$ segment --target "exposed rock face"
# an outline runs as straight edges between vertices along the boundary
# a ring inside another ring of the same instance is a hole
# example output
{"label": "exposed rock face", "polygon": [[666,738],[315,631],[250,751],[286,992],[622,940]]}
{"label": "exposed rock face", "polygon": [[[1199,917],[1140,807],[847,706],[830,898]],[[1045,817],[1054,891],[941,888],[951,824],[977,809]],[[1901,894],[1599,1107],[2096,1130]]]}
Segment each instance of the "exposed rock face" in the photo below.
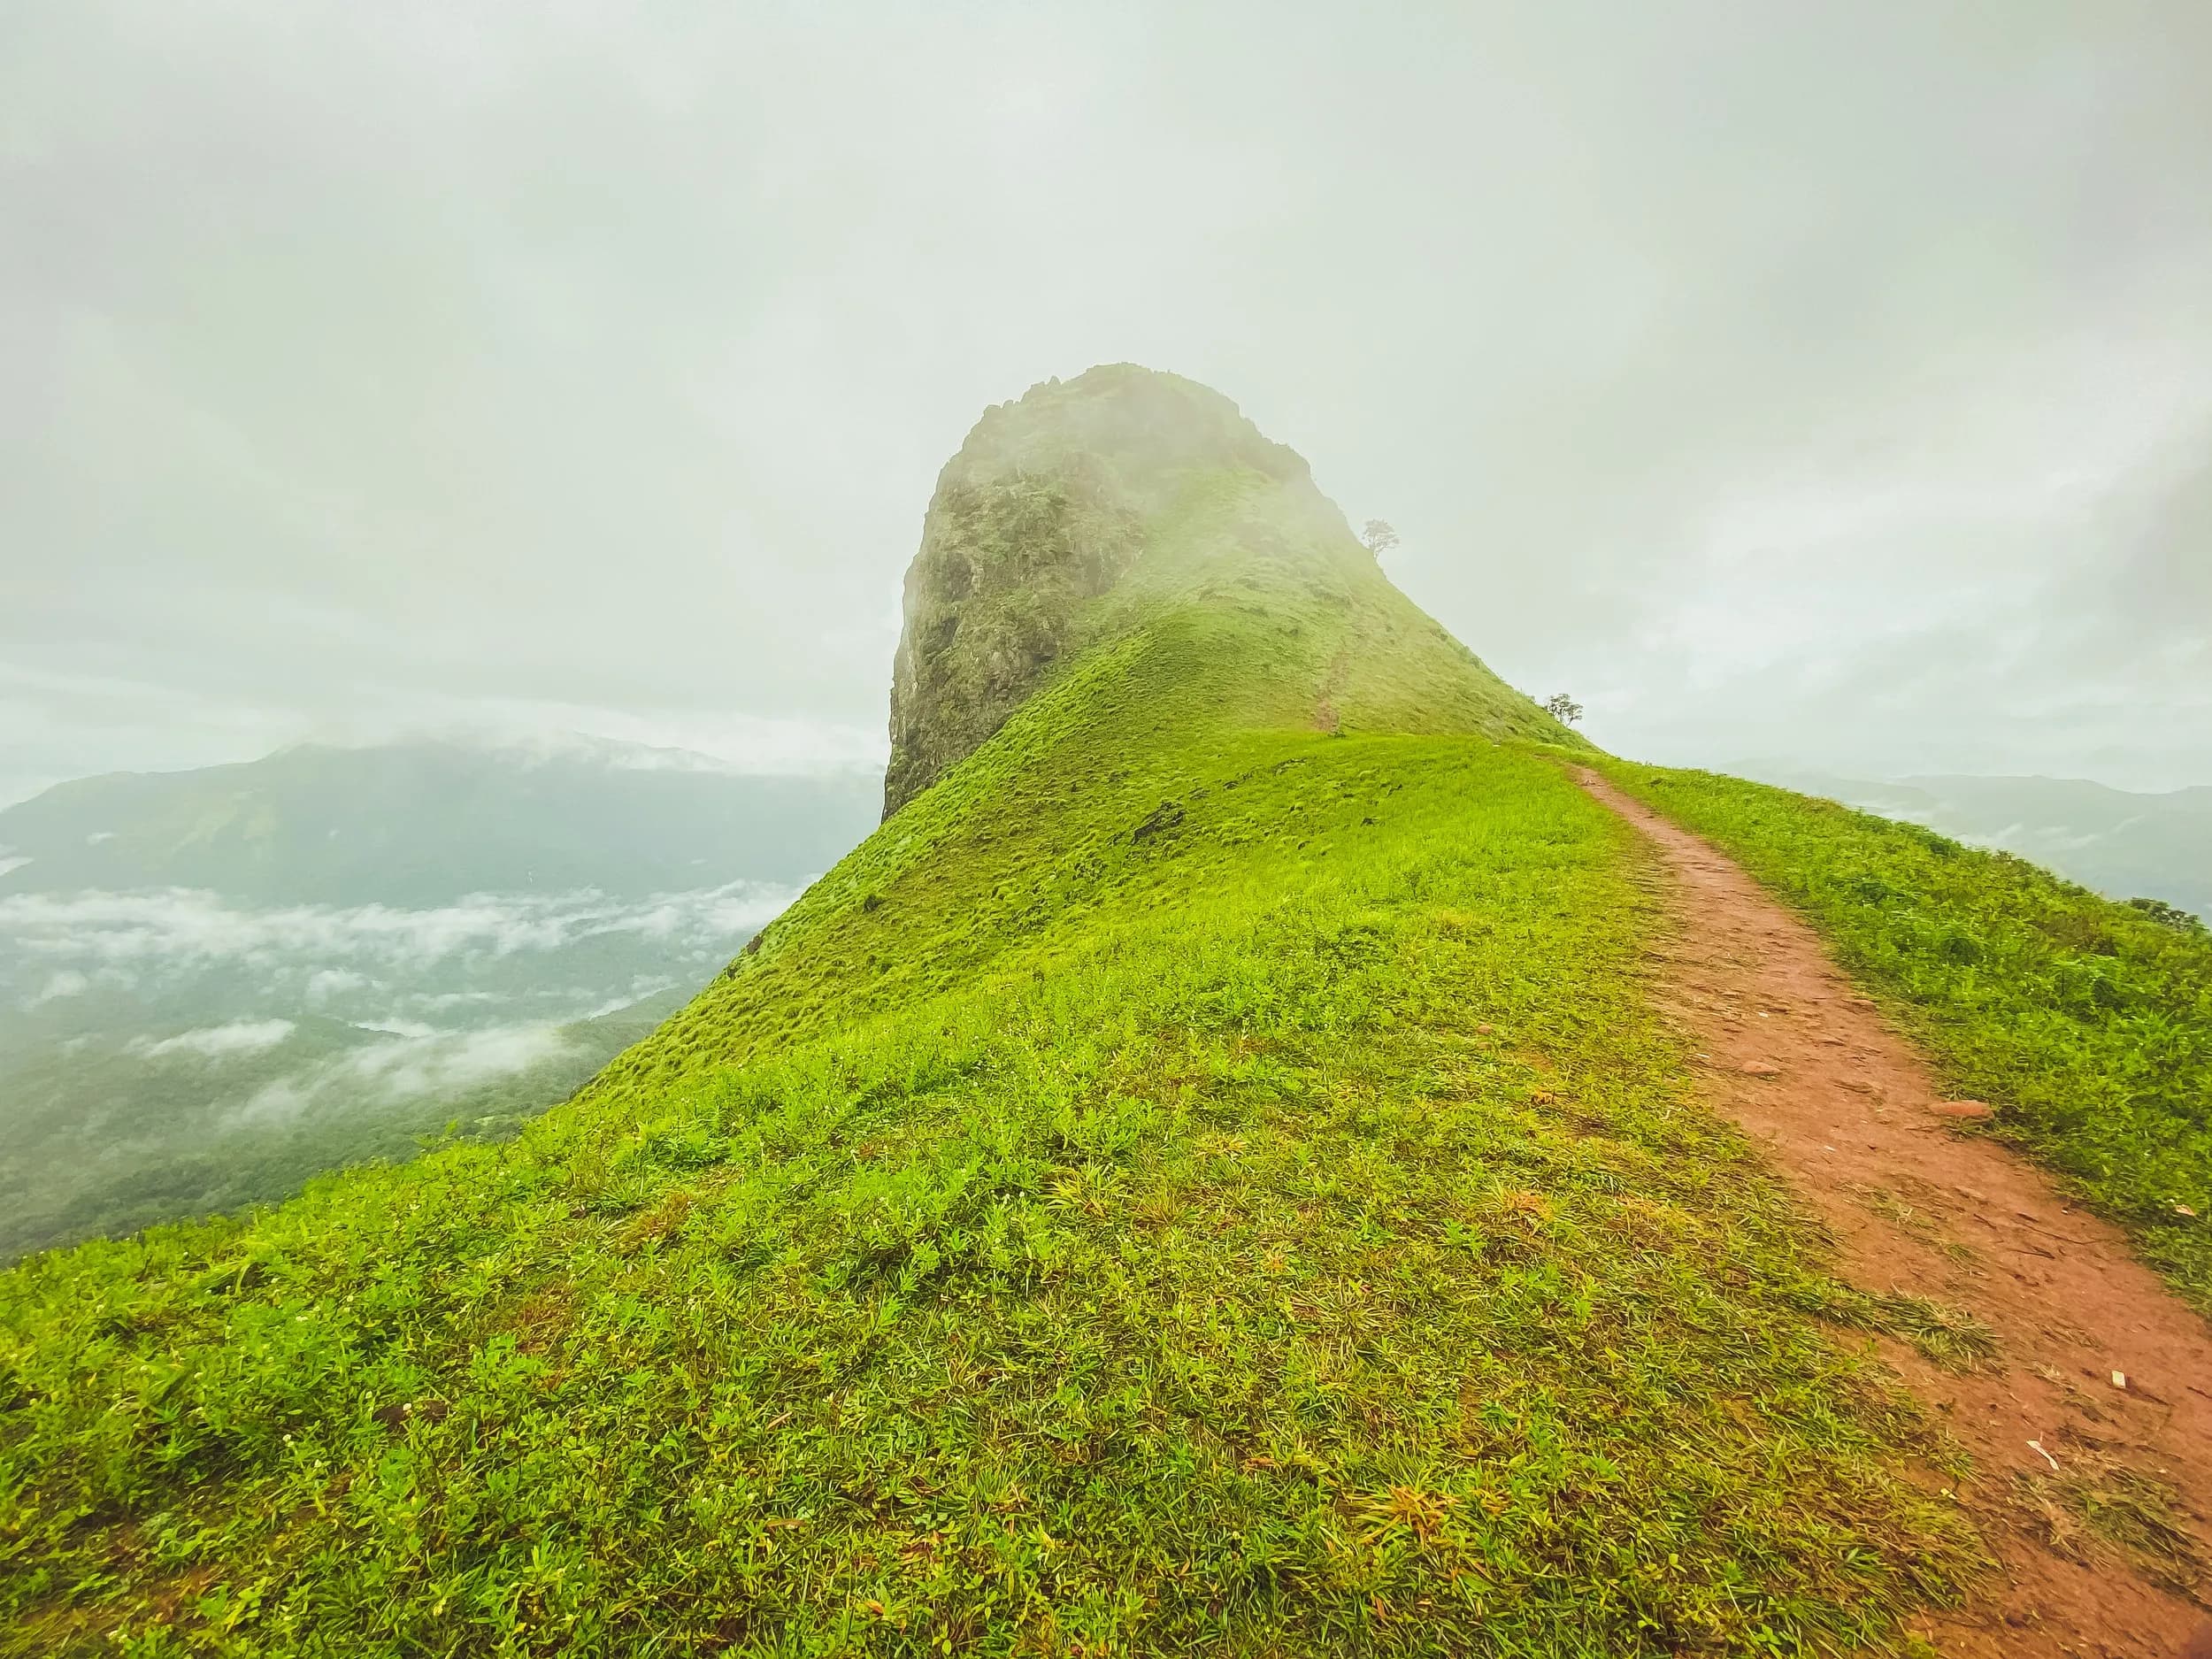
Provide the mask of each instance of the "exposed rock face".
{"label": "exposed rock face", "polygon": [[895,660],[891,720],[892,754],[886,779],[886,818],[990,736],[1062,656],[1077,606],[1110,588],[1141,549],[1141,521],[1100,485],[1073,471],[1060,475],[1018,473],[989,482],[954,478],[949,468],[928,510],[922,549],[905,578],[902,637]]}
{"label": "exposed rock face", "polygon": [[1075,643],[1082,606],[1114,588],[1145,549],[1148,519],[1167,509],[1194,475],[1249,472],[1311,489],[1307,465],[1293,450],[1266,440],[1225,396],[1179,377],[1124,365],[1093,369],[1072,381],[1038,385],[1018,402],[988,410],[941,474],[904,588],[903,631],[894,666],[886,818],[988,739]]}

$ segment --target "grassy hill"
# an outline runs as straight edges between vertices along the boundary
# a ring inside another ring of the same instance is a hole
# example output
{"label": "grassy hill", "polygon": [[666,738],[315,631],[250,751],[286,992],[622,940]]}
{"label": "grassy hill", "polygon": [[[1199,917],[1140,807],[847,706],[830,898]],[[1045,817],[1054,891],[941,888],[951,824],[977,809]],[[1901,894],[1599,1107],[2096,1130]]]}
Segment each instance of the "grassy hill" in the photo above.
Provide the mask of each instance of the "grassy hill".
{"label": "grassy hill", "polygon": [[[0,1276],[0,1607],[19,1653],[1763,1654],[1895,1649],[1904,1613],[1955,1596],[1980,1550],[1943,1489],[1956,1454],[1848,1334],[1879,1330],[1955,1360],[1972,1337],[1940,1306],[1852,1292],[1741,1138],[1697,1105],[1681,1048],[1647,1003],[1643,959],[1658,930],[1633,834],[1566,780],[1563,733],[1393,590],[1309,480],[1203,388],[1121,368],[1046,388],[986,419],[934,503],[902,653],[906,765],[894,815],[680,1014],[516,1139],[325,1179],[280,1210],[48,1254]],[[1050,530],[1053,603],[1036,615],[970,550],[1019,557],[1038,522]],[[1111,577],[1083,573],[1110,525]]]}
{"label": "grassy hill", "polygon": [[2045,865],[2111,898],[2148,896],[2212,920],[2212,786],[2149,794],[2126,791],[2092,782],[2036,777],[1922,776],[1883,783],[1779,768],[1754,770],[1770,781],[1928,827],[1967,843],[1998,849]]}
{"label": "grassy hill", "polygon": [[2212,1313],[2212,938],[2190,914],[2108,902],[2012,854],[1971,849],[1932,830],[1737,779],[1605,760],[1597,762],[1617,783],[1724,849],[1823,933],[1840,962],[1916,1041],[1955,1092],[1997,1106],[1993,1132],[2039,1158],[2101,1212],[2127,1229],[2139,1254],[2202,1313]]}

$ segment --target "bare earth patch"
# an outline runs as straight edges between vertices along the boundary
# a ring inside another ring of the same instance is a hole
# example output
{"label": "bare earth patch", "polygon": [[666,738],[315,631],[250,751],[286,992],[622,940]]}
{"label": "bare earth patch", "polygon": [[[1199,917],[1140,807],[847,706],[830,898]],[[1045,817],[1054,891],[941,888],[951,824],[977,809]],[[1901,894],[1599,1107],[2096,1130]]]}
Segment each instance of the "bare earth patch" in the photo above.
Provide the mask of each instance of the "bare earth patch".
{"label": "bare earth patch", "polygon": [[2204,1625],[2212,1585],[2206,1511],[2212,1492],[2212,1331],[2131,1256],[2120,1233],[2070,1202],[2039,1171],[1974,1128],[1988,1115],[1943,1100],[1926,1066],[1829,960],[1816,934],[1718,852],[1585,771],[1581,787],[1642,832],[1658,853],[1677,931],[1657,988],[1660,1005],[1696,1041],[1709,1100],[1755,1136],[1839,1243],[1841,1272],[1869,1293],[1923,1297],[1985,1325],[1996,1348],[1969,1368],[1940,1367],[1916,1348],[1883,1340],[1882,1355],[1973,1455],[1976,1473],[1957,1490],[2001,1564],[1961,1613],[1926,1617],[1917,1632],[1947,1655],[2175,1656]]}

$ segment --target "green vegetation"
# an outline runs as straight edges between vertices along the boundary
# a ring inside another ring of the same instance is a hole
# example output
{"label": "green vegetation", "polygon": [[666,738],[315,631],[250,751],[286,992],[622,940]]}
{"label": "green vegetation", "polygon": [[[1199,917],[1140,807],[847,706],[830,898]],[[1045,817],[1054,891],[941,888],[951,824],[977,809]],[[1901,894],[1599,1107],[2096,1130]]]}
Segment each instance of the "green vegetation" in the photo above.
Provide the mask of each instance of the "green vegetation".
{"label": "green vegetation", "polygon": [[1565,728],[1491,676],[1458,642],[1379,579],[1374,553],[1316,487],[1302,457],[1265,438],[1221,395],[1179,377],[1119,364],[1094,369],[1069,383],[1049,382],[987,412],[943,472],[904,590],[905,629],[894,669],[886,811],[895,811],[993,733],[1056,666],[1132,625],[1133,610],[1199,598],[1257,615],[1269,604],[1249,565],[1225,581],[1224,560],[1302,565],[1302,603],[1352,606],[1360,614],[1345,638],[1358,642],[1299,685],[1297,707],[1281,701],[1288,684],[1270,679],[1223,689],[1250,718],[1329,729],[1348,713],[1390,730],[1469,732],[1575,742]]}
{"label": "green vegetation", "polygon": [[1605,761],[1595,762],[1615,782],[1731,854],[1822,931],[1839,960],[1936,1062],[1947,1087],[1998,1107],[1992,1132],[2021,1145],[2067,1178],[2095,1208],[2126,1228],[2141,1255],[2200,1310],[2212,1314],[2212,940],[2186,918],[2105,900],[2014,856],[1970,849],[1932,831],[1735,779]]}
{"label": "green vegetation", "polygon": [[2212,919],[2212,786],[2161,793],[2136,793],[2079,780],[2043,778],[1927,776],[1886,783],[1787,771],[1767,776],[1770,782],[1932,828],[1965,842],[2009,850],[2115,899],[2145,895],[2141,903],[2185,926],[2192,914]]}
{"label": "green vegetation", "polygon": [[[257,1224],[173,1229],[40,1261],[8,1280],[11,1579],[32,1647],[123,1625],[140,1650],[495,1651],[725,1643],[743,1651],[1265,1647],[1445,1652],[1783,1651],[1879,1635],[1962,1559],[1955,1525],[1901,1478],[1901,1459],[1935,1450],[1905,1409],[1813,1325],[1855,1312],[1744,1147],[1695,1109],[1632,974],[1644,928],[1616,828],[1540,764],[1471,741],[1252,737],[1179,759],[1181,820],[1140,842],[1160,780],[1061,788],[1061,814],[1006,812],[979,789],[933,857],[858,903],[793,918],[774,964],[830,955],[810,1002],[730,982],[735,1064],[646,1050],[591,1096],[527,1128],[520,1141],[334,1180]],[[872,981],[867,964],[935,960],[967,957],[973,987],[933,996]]]}
{"label": "green vegetation", "polygon": [[1639,964],[1655,930],[1632,834],[1537,756],[1479,735],[1502,720],[1566,739],[1389,588],[1348,533],[1265,474],[1197,467],[1139,493],[1147,549],[1126,580],[1067,621],[1068,655],[1043,690],[834,871],[683,1013],[516,1139],[324,1179],[282,1210],[44,1256],[0,1278],[0,1594],[18,1652],[453,1654],[1804,1654],[1893,1648],[1905,1612],[1949,1597],[1978,1551],[1930,1474],[1953,1454],[1846,1332],[1890,1330],[1972,1364],[1977,1330],[1923,1303],[1864,1298],[1828,1277],[1823,1244],[1740,1137],[1695,1105],[1679,1047],[1645,1003]]}

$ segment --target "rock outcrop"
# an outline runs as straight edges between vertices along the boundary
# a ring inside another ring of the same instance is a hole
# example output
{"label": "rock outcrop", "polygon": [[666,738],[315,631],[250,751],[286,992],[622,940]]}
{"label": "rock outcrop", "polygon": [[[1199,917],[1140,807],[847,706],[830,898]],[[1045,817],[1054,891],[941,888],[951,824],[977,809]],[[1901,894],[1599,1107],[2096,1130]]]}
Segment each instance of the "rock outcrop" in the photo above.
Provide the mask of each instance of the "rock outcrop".
{"label": "rock outcrop", "polygon": [[1146,549],[1149,527],[1197,478],[1229,473],[1314,492],[1306,463],[1287,447],[1268,441],[1226,396],[1176,376],[1124,364],[1095,368],[1068,382],[1049,381],[987,411],[941,476],[904,587],[903,630],[894,666],[886,818],[987,739],[1077,643],[1086,604],[1114,588]]}
{"label": "rock outcrop", "polygon": [[1464,733],[1578,746],[1582,741],[1489,672],[1469,650],[1398,591],[1294,450],[1269,440],[1223,395],[1174,375],[1118,364],[1033,388],[1019,400],[988,410],[941,474],[904,588],[904,628],[894,666],[886,818],[987,741],[1063,665],[1111,636],[1152,626],[1223,625],[1224,649],[1257,650],[1249,673],[1222,683],[1247,724],[1325,732]]}

